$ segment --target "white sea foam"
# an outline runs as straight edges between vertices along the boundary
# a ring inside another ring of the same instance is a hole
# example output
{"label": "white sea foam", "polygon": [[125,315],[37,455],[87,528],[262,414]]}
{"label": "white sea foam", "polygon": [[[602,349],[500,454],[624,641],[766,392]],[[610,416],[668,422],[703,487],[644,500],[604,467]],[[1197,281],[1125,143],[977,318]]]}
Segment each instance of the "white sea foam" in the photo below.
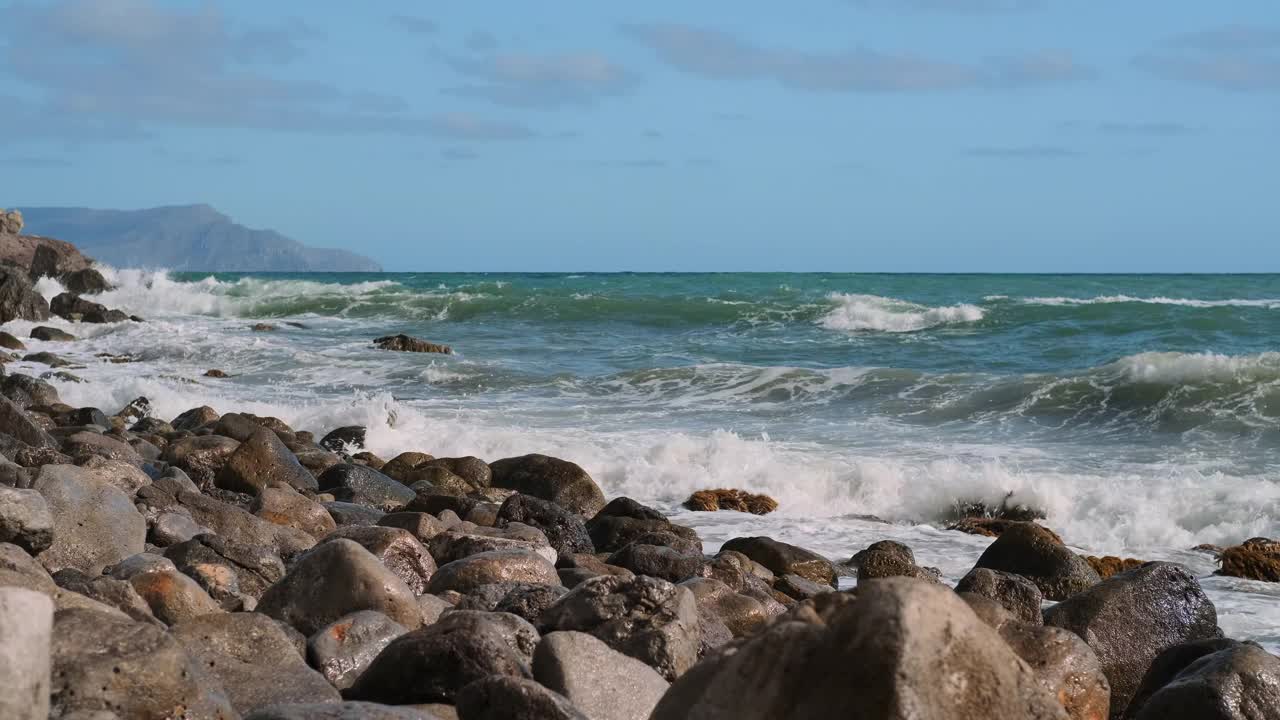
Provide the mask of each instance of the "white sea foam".
{"label": "white sea foam", "polygon": [[1148,352],[1122,358],[1114,364],[1129,381],[1166,384],[1175,384],[1205,382],[1248,381],[1280,379],[1280,352],[1269,352],[1251,355],[1234,356],[1209,353]]}
{"label": "white sea foam", "polygon": [[984,319],[983,309],[970,304],[936,307],[931,307],[893,298],[861,294],[832,293],[827,296],[836,306],[820,319],[820,325],[833,330],[854,331],[911,332],[946,325],[972,323]]}
{"label": "white sea foam", "polygon": [[[1280,308],[1280,299],[1237,299],[1206,300],[1190,298],[1152,297],[1138,297],[1126,295],[1112,295],[1087,298],[1059,297],[1027,297],[1020,300],[1023,304],[1056,306],[1135,303],[1182,306],[1200,308],[1223,307],[1256,307],[1272,309]],[[1004,296],[993,296],[987,299],[1004,299]]]}

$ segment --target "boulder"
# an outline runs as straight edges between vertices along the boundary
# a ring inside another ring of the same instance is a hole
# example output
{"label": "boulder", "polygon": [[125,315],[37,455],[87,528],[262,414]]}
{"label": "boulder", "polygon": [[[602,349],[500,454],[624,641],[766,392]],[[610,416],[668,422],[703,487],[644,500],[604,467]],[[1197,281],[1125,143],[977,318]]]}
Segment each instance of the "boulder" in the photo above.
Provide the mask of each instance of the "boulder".
{"label": "boulder", "polygon": [[377,525],[386,514],[379,510],[350,502],[332,501],[321,503],[338,526],[368,526]]}
{"label": "boulder", "polygon": [[473,682],[487,677],[503,675],[522,678],[530,677],[527,656],[509,642],[507,630],[495,620],[473,618],[463,622],[444,622],[452,613],[448,613],[437,623],[398,637],[386,646],[344,695],[349,699],[400,705],[437,702],[453,703],[462,689]]}
{"label": "boulder", "polygon": [[1056,535],[1035,523],[1021,522],[1012,524],[987,548],[974,567],[993,569],[1021,575],[1036,584],[1047,599],[1064,600],[1098,583],[1101,579],[1093,568],[1082,558],[1063,545]]}
{"label": "boulder", "polygon": [[232,543],[243,545],[268,548],[277,555],[286,559],[314,546],[315,540],[308,534],[298,530],[265,521],[242,509],[199,493],[183,491],[176,496],[176,500],[190,515],[195,522]]}
{"label": "boulder", "polygon": [[338,464],[327,469],[318,477],[318,488],[333,495],[336,500],[364,505],[385,512],[393,512],[406,506],[415,499],[417,493],[398,481],[368,466],[355,464]]}
{"label": "boulder", "polygon": [[355,541],[371,553],[389,570],[401,579],[414,595],[420,595],[427,591],[428,584],[437,570],[437,564],[423,545],[407,531],[398,528],[375,526],[354,526],[338,529],[325,538],[324,542],[340,539]]}
{"label": "boulder", "polygon": [[381,337],[374,340],[374,345],[380,349],[392,351],[420,353],[452,354],[452,350],[449,346],[429,342],[403,334]]}
{"label": "boulder", "polygon": [[1029,718],[1062,720],[1068,716],[1053,696],[1041,687],[1027,665],[949,589],[920,579],[896,577],[860,584],[854,597],[835,592],[819,597],[840,601],[808,621],[780,621],[713,654],[674,683],[652,714],[653,720],[707,720],[713,718],[820,720],[836,717],[854,717],[869,720],[949,720],[953,718]]}
{"label": "boulder", "polygon": [[409,451],[400,454],[384,464],[379,470],[385,474],[406,485],[413,484],[409,479],[412,471],[434,459],[431,455],[424,453]]}
{"label": "boulder", "polygon": [[1034,625],[1043,624],[1042,608],[1043,596],[1036,584],[1019,575],[985,568],[972,569],[955,587],[956,593],[971,593],[988,598],[998,603],[1016,619]]}
{"label": "boulder", "polygon": [[202,487],[208,487],[240,445],[238,441],[218,435],[206,435],[184,438],[171,443],[166,447],[162,455],[164,461],[172,464],[188,473],[193,482]]}
{"label": "boulder", "polygon": [[311,635],[327,625],[352,612],[363,610],[379,611],[408,628],[414,629],[421,625],[421,615],[411,589],[365,548],[353,541],[342,538],[323,543],[299,559],[285,577],[267,590],[259,602],[257,610],[291,625],[306,635]]}
{"label": "boulder", "polygon": [[1221,637],[1215,608],[1193,576],[1179,565],[1157,562],[1113,576],[1044,611],[1044,624],[1066,629],[1080,636],[1094,650],[1111,685],[1112,716],[1117,717],[1128,706],[1150,664],[1164,650],[1183,643]]}
{"label": "boulder", "polygon": [[173,545],[164,551],[164,556],[174,563],[177,569],[193,579],[227,610],[237,610],[248,606],[256,606],[257,601],[269,587],[283,578],[286,573],[285,564],[271,548],[255,545],[246,545],[215,534],[201,534],[190,540]]}
{"label": "boulder", "polygon": [[357,702],[340,702],[342,703],[286,704],[269,706],[252,712],[244,716],[244,720],[458,720],[451,706],[437,706],[448,710],[438,714],[427,706],[392,706],[375,703]]}
{"label": "boulder", "polygon": [[893,577],[911,577],[938,582],[940,573],[935,568],[922,568],[916,564],[913,551],[906,545],[893,541],[879,541],[853,556],[848,564],[857,569],[857,578],[859,583],[874,579]]}
{"label": "boulder", "polygon": [[553,502],[577,514],[588,517],[593,516],[606,505],[603,494],[592,478],[577,464],[557,458],[536,454],[499,460],[490,464],[493,487],[505,488]]}
{"label": "boulder", "polygon": [[[439,565],[447,564],[480,553],[501,550],[521,550],[535,553],[553,563],[557,560],[558,555],[546,542],[545,538],[538,531],[527,528],[533,533],[538,533],[538,537],[523,537],[511,531],[504,534],[492,533],[480,534],[482,529],[478,527],[472,527],[473,533],[449,531],[436,534],[426,544]],[[510,531],[522,526],[513,524],[506,529]],[[468,528],[460,526],[460,530]]]}
{"label": "boulder", "polygon": [[278,483],[261,490],[250,506],[250,510],[255,515],[270,522],[302,531],[317,539],[323,538],[336,528],[336,523],[325,508],[288,485]]}
{"label": "boulder", "polygon": [[492,676],[474,682],[465,687],[458,695],[456,704],[459,720],[588,720],[587,716],[578,711],[568,699],[531,680],[508,676]]}
{"label": "boulder", "polygon": [[538,623],[544,633],[564,630],[585,632],[601,640],[614,649],[648,664],[669,680],[678,677],[692,666],[697,659],[701,636],[697,603],[691,592],[661,579],[646,577],[599,576],[582,582],[563,598],[544,612]]}
{"label": "boulder", "polygon": [[163,628],[164,624],[158,620],[145,600],[139,595],[130,582],[107,576],[89,576],[75,569],[67,568],[55,574],[54,579],[60,588],[86,597],[119,610],[133,620]]}
{"label": "boulder", "polygon": [[6,434],[28,446],[35,448],[56,449],[59,444],[51,435],[38,425],[24,412],[22,408],[7,397],[0,396],[0,428]]}
{"label": "boulder", "polygon": [[21,212],[17,210],[8,210],[0,209],[0,235],[18,235],[22,232],[24,225],[23,217]]}
{"label": "boulder", "polygon": [[503,503],[497,512],[497,520],[502,523],[517,522],[537,528],[543,532],[551,546],[560,554],[573,553],[593,553],[595,549],[582,518],[578,515],[553,502],[516,492]]}
{"label": "boulder", "polygon": [[162,622],[172,625],[203,616],[222,613],[223,609],[195,580],[173,568],[135,573],[127,579],[139,596],[145,601],[155,617]]}
{"label": "boulder", "polygon": [[700,574],[703,566],[703,558],[699,555],[689,555],[680,553],[669,547],[650,545],[633,542],[608,557],[607,564],[628,569],[638,575],[646,575],[663,579],[676,584]]}
{"label": "boulder", "polygon": [[1082,555],[1083,559],[1096,571],[1102,580],[1118,573],[1137,568],[1147,561],[1131,558],[1122,558],[1114,556],[1096,556]]}
{"label": "boulder", "polygon": [[54,609],[51,598],[40,592],[19,587],[0,587],[0,663],[0,717],[16,720],[46,720],[49,716],[50,676],[50,648]]}
{"label": "boulder", "polygon": [[171,423],[174,429],[180,431],[193,431],[200,428],[218,421],[220,416],[214,409],[208,406],[202,406],[185,411],[176,417]]}
{"label": "boulder", "polygon": [[69,566],[90,575],[100,574],[103,568],[143,551],[147,531],[146,523],[127,494],[99,479],[91,472],[70,466],[48,465],[42,468],[33,486],[43,497],[54,520],[53,543],[39,555],[40,562],[53,573]]}
{"label": "boulder", "polygon": [[343,617],[318,631],[307,640],[307,656],[309,664],[318,670],[329,683],[340,690],[348,689],[391,641],[407,633],[408,629],[379,612],[371,611],[359,611]]}
{"label": "boulder", "polygon": [[1160,654],[1150,668],[1124,716],[1128,720],[1244,720],[1280,718],[1280,660],[1255,644],[1228,640],[1208,640],[1176,646]]}
{"label": "boulder", "polygon": [[567,594],[569,589],[556,585],[517,584],[504,594],[491,609],[495,612],[513,614],[531,623],[536,623],[544,612]]}
{"label": "boulder", "polygon": [[70,292],[82,295],[87,294],[98,294],[112,289],[102,273],[91,267],[65,273],[60,279],[61,283]]}
{"label": "boulder", "polygon": [[440,566],[433,576],[426,591],[433,594],[451,590],[466,594],[482,585],[506,582],[515,582],[554,585],[561,584],[554,565],[545,558],[529,550],[495,550],[471,555]]}
{"label": "boulder", "polygon": [[406,473],[404,482],[419,495],[444,495],[462,497],[476,493],[477,489],[460,476],[455,474],[446,468],[438,465],[425,464]]}
{"label": "boulder", "polygon": [[729,540],[722,546],[722,550],[739,552],[768,569],[776,575],[793,574],[812,581],[829,585],[834,588],[837,584],[837,573],[833,564],[825,558],[813,552],[766,537],[743,537]]}
{"label": "boulder", "polygon": [[145,463],[135,449],[127,443],[110,436],[95,432],[81,431],[71,435],[63,441],[63,451],[74,457],[85,455],[96,455],[103,458],[122,461],[139,467]]}
{"label": "boulder", "polygon": [[54,537],[54,520],[47,504],[42,495],[36,490],[11,488],[0,486],[0,543],[12,543],[22,548],[32,555],[37,555],[50,547]]}
{"label": "boulder", "polygon": [[41,321],[47,320],[50,316],[48,303],[34,288],[29,278],[14,268],[0,266],[0,324],[7,323],[16,320]]}
{"label": "boulder", "polygon": [[694,492],[683,504],[685,508],[693,511],[706,512],[724,510],[763,515],[775,511],[778,506],[777,501],[767,495],[751,493],[735,489],[714,489]]}
{"label": "boulder", "polygon": [[172,627],[172,635],[194,660],[200,663],[223,687],[236,711],[246,713],[258,708],[279,703],[316,703],[341,701],[341,695],[322,675],[309,667],[281,626],[267,616],[256,613],[231,613],[204,617],[183,622]]}
{"label": "boulder", "polygon": [[436,466],[441,467],[462,478],[469,484],[475,488],[482,489],[490,487],[492,483],[492,470],[486,462],[474,456],[463,456],[465,457],[435,458],[422,463],[419,467],[428,466]]}
{"label": "boulder", "polygon": [[736,592],[720,581],[709,578],[694,578],[679,584],[694,594],[705,629],[709,617],[715,623],[723,624],[732,637],[742,637],[755,631],[767,623],[774,616],[759,601]]}
{"label": "boulder", "polygon": [[647,720],[670,684],[651,667],[612,649],[602,641],[587,633],[564,631],[545,635],[535,653],[532,667],[534,678],[544,686],[564,696],[592,720]]}
{"label": "boulder", "polygon": [[135,718],[156,720],[173,717],[175,709],[181,708],[190,718],[233,720],[237,715],[216,679],[209,677],[199,663],[193,660],[170,634],[155,627],[89,610],[72,609],[58,612],[55,616],[52,650],[53,676],[51,695],[52,717],[70,717],[76,712],[112,711],[122,720]]}
{"label": "boulder", "polygon": [[[74,335],[53,327],[41,326],[33,329],[29,335],[33,339],[40,340],[46,342],[71,342],[77,339]],[[49,353],[37,353],[35,354],[26,356],[23,360],[34,357],[56,357]],[[44,362],[41,360],[34,360],[34,362]],[[47,364],[57,366],[52,363],[45,362]]]}
{"label": "boulder", "polygon": [[302,466],[294,455],[271,429],[259,428],[231,454],[214,479],[217,486],[226,489],[255,495],[269,485],[276,482],[283,483],[300,490],[314,491],[318,489],[316,478]]}
{"label": "boulder", "polygon": [[998,632],[1015,653],[1028,664],[1042,687],[1058,700],[1071,720],[1107,720],[1110,713],[1110,685],[1094,652],[1080,637],[1061,628],[1030,624],[1012,620],[1001,625]]}
{"label": "boulder", "polygon": [[1228,576],[1270,582],[1280,582],[1280,543],[1264,538],[1253,538],[1237,546],[1229,547],[1222,551],[1219,557],[1220,567],[1218,574]]}
{"label": "boulder", "polygon": [[446,525],[438,519],[430,514],[418,512],[396,512],[381,516],[373,523],[381,526],[398,528],[406,530],[422,543],[427,543],[436,536],[447,531]]}
{"label": "boulder", "polygon": [[362,426],[348,426],[338,428],[326,434],[320,442],[321,446],[334,452],[347,452],[351,450],[363,448],[366,440],[366,428]]}
{"label": "boulder", "polygon": [[26,350],[27,346],[19,339],[13,335],[7,332],[0,331],[0,348],[21,351]]}

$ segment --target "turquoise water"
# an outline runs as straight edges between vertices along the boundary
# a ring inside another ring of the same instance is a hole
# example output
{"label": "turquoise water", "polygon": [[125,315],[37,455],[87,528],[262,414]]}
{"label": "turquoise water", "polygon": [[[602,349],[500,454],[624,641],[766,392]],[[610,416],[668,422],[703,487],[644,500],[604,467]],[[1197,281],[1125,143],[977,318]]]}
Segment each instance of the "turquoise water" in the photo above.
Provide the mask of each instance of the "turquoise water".
{"label": "turquoise water", "polygon": [[[164,416],[199,405],[269,414],[318,433],[351,422],[370,426],[370,449],[387,456],[406,450],[489,458],[539,451],[576,460],[612,495],[625,494],[660,506],[701,531],[710,550],[734,534],[768,534],[844,559],[876,539],[901,539],[953,580],[966,572],[988,541],[941,529],[956,503],[1012,499],[1044,510],[1046,522],[1081,552],[1181,561],[1201,576],[1233,633],[1280,645],[1276,586],[1213,577],[1214,559],[1189,548],[1280,534],[1280,276],[1074,276],[773,274],[543,274],[185,275],[112,270],[118,286],[102,302],[145,316],[151,322],[89,330],[99,334],[58,353],[129,352],[141,362],[123,365],[94,363],[83,372],[90,383],[60,387],[67,402],[109,407],[146,394]],[[723,485],[770,493],[780,501],[780,511],[767,517],[683,512],[678,505],[692,490]],[[399,331],[454,346],[454,356],[388,353],[372,349],[371,339]],[[200,377],[211,366],[234,375],[219,382]],[[249,330],[259,320],[277,324],[276,333]]]}

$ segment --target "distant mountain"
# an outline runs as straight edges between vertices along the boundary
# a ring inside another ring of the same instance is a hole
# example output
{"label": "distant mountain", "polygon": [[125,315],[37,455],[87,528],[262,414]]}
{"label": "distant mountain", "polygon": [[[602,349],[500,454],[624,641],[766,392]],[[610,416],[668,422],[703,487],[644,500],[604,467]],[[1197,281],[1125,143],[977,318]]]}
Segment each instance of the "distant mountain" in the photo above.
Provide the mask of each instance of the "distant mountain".
{"label": "distant mountain", "polygon": [[240,225],[208,205],[189,205],[126,211],[65,207],[21,207],[28,233],[69,241],[97,260],[116,267],[164,268],[177,271],[330,272],[379,272],[382,268],[371,259],[344,250],[313,248],[271,230],[255,230]]}

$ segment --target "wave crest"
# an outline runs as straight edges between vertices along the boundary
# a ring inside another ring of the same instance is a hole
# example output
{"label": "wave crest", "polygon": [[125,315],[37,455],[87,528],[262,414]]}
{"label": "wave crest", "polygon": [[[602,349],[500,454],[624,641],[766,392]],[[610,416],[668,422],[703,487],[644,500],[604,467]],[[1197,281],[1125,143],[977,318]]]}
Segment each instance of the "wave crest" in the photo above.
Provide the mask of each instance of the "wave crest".
{"label": "wave crest", "polygon": [[932,307],[898,299],[866,294],[852,294],[833,292],[827,298],[837,304],[819,320],[820,324],[828,329],[847,331],[875,331],[901,333],[918,331],[945,325],[973,323],[984,319],[984,311],[975,305],[967,304],[937,307]]}

